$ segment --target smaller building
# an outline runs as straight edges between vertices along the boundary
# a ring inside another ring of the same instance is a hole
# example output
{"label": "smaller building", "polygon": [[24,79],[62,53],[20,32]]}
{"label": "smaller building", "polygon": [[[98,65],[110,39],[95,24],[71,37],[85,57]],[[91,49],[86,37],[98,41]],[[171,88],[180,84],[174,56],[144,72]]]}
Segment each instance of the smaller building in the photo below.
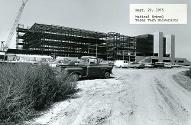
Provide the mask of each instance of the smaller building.
{"label": "smaller building", "polygon": [[5,52],[4,51],[0,51],[0,61],[2,61],[8,58],[5,56]]}

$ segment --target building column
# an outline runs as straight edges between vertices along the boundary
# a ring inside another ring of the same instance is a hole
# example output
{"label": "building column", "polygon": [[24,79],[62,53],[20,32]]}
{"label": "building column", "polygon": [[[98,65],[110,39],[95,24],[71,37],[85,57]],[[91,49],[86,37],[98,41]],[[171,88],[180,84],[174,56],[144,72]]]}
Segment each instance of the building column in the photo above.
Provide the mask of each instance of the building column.
{"label": "building column", "polygon": [[174,64],[175,62],[175,35],[171,35],[171,63]]}
{"label": "building column", "polygon": [[162,51],[164,51],[164,47],[163,36],[163,32],[159,32],[157,35],[157,39],[156,39],[159,44],[159,53],[158,57],[159,55],[159,60],[157,61],[162,62],[163,62],[163,56],[164,52]]}

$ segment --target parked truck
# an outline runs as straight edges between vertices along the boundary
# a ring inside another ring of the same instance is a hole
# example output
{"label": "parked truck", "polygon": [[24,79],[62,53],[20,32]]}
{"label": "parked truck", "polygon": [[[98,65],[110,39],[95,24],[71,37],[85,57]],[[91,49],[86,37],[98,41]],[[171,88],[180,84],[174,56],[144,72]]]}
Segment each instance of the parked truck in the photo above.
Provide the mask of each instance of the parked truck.
{"label": "parked truck", "polygon": [[61,71],[66,73],[68,74],[76,80],[77,80],[82,77],[91,78],[107,78],[105,79],[109,78],[112,73],[113,66],[108,64],[102,64],[100,63],[100,59],[97,58],[92,56],[85,56],[81,57],[80,61],[74,65],[65,66],[61,66]]}

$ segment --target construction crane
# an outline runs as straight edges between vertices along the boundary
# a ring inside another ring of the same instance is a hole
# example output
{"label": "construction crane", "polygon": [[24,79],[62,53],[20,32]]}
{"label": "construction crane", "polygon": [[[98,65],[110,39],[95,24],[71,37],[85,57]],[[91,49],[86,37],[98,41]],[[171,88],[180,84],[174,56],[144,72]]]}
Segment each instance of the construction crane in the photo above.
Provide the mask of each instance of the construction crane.
{"label": "construction crane", "polygon": [[12,26],[6,41],[5,42],[4,48],[1,50],[6,51],[8,50],[8,46],[10,43],[14,35],[18,24],[21,18],[21,16],[25,7],[25,6],[28,1],[29,0],[22,0],[22,4],[21,7],[20,7],[14,22],[13,26]]}

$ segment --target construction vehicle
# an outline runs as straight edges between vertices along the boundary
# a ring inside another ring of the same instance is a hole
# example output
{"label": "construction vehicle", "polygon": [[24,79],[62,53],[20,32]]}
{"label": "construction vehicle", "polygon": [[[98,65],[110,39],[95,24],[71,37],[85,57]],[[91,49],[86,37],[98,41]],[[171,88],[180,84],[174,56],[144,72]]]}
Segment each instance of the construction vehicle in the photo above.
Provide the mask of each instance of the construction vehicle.
{"label": "construction vehicle", "polygon": [[26,4],[28,1],[29,0],[22,0],[22,4],[21,7],[20,7],[16,17],[12,26],[10,30],[6,41],[1,41],[1,52],[4,52],[5,53],[4,58],[5,60],[6,54],[7,49],[8,50],[10,43],[15,33],[17,26],[18,25],[22,15],[24,9]]}

